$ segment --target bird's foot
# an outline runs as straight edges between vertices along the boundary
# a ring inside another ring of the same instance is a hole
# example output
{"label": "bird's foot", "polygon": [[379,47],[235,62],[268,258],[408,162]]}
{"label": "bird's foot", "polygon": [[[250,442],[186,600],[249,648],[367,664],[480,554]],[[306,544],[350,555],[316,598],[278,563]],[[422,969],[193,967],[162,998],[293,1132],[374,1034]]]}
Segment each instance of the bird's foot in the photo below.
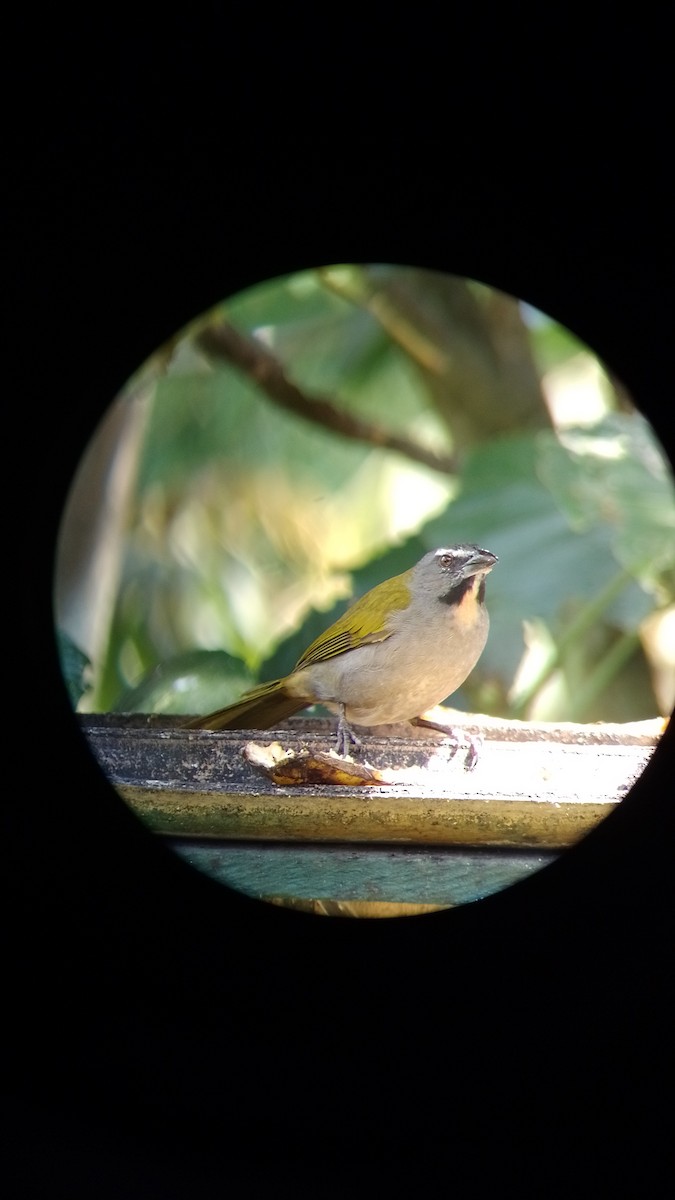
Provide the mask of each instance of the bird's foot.
{"label": "bird's foot", "polygon": [[348,756],[352,747],[356,749],[361,748],[362,744],[360,740],[356,735],[347,721],[345,714],[345,707],[341,704],[336,733],[336,750],[339,756]]}
{"label": "bird's foot", "polygon": [[449,726],[420,717],[416,717],[412,722],[413,725],[437,730],[455,742],[455,754],[462,747],[466,747],[465,768],[470,771],[475,768],[483,742],[482,737],[473,735]]}

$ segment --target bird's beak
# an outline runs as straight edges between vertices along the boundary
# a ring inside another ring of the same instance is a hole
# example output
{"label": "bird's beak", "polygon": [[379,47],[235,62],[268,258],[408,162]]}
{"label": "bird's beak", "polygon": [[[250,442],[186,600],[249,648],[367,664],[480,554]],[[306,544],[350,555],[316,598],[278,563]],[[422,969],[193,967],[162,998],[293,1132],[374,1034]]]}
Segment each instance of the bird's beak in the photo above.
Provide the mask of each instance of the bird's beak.
{"label": "bird's beak", "polygon": [[475,547],[474,552],[467,562],[464,568],[463,574],[467,578],[480,573],[488,573],[498,561],[497,556],[490,552],[481,548]]}

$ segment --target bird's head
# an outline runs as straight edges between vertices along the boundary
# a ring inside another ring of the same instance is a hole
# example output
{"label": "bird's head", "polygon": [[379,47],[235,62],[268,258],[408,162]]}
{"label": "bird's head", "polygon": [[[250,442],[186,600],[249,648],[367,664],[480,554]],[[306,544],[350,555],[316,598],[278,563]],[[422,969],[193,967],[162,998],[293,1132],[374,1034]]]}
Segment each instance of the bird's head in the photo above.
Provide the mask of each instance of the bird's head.
{"label": "bird's head", "polygon": [[485,578],[498,560],[496,555],[473,544],[462,544],[434,550],[426,554],[412,570],[412,590],[419,595],[436,599],[448,605],[458,605],[468,593],[475,593],[478,601],[483,602],[485,587]]}

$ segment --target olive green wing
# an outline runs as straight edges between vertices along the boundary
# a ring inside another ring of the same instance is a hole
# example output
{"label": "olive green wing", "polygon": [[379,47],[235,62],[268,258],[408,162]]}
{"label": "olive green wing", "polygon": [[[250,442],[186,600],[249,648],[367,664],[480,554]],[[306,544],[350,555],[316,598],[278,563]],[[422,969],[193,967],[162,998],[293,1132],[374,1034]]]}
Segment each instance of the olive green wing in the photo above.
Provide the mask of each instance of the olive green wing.
{"label": "olive green wing", "polygon": [[365,644],[386,640],[393,632],[388,626],[391,613],[408,605],[410,598],[408,580],[411,572],[407,571],[378,585],[358,600],[331,626],[312,643],[298,661],[294,670],[299,670]]}

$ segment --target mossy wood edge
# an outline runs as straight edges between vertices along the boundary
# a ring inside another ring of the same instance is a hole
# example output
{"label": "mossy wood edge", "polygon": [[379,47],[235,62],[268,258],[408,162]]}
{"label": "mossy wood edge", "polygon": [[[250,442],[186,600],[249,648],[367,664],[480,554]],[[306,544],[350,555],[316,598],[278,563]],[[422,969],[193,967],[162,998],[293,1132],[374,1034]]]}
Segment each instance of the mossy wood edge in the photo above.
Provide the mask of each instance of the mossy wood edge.
{"label": "mossy wood edge", "polygon": [[465,771],[463,754],[436,737],[367,737],[362,756],[375,767],[405,771],[406,782],[372,787],[329,786],[277,787],[243,758],[243,747],[252,740],[264,745],[280,740],[285,749],[328,751],[332,745],[331,723],[293,720],[284,730],[247,732],[184,730],[179,719],[105,714],[81,717],[79,721],[97,761],[119,794],[150,828],[164,834],[249,841],[326,842],[560,849],[575,844],[610,813],[643,770],[659,737],[651,723],[629,728],[586,726],[535,727],[522,723],[464,721],[465,729],[486,739],[475,771]]}

